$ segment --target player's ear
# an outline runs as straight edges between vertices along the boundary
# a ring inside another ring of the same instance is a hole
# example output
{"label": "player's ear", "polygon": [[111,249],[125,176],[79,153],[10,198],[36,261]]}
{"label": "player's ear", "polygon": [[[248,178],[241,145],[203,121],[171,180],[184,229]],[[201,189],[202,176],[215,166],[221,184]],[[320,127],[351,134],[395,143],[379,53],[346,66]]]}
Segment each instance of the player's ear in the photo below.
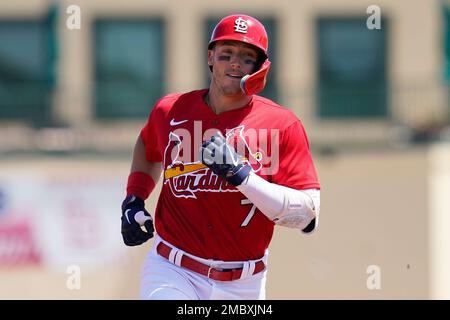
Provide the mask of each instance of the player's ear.
{"label": "player's ear", "polygon": [[213,57],[214,51],[212,50],[208,50],[208,66],[211,72],[212,72],[213,64]]}
{"label": "player's ear", "polygon": [[211,67],[212,67],[213,63],[213,50],[208,50],[208,66]]}

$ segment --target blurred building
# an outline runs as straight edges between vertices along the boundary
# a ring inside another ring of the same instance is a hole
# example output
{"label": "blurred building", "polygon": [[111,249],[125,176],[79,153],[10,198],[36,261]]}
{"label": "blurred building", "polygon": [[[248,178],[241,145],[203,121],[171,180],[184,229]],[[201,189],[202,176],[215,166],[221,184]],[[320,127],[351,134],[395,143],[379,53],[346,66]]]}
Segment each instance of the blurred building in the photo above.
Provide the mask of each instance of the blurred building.
{"label": "blurred building", "polygon": [[[430,142],[449,141],[450,17],[448,1],[430,0],[396,1],[326,0],[278,1],[130,0],[126,1],[96,0],[27,0],[12,2],[0,1],[0,153],[5,181],[13,181],[13,170],[32,169],[34,161],[43,155],[94,156],[107,161],[119,161],[109,168],[118,180],[125,174],[134,142],[154,103],[164,94],[207,87],[210,79],[206,59],[208,38],[215,24],[225,15],[240,12],[255,16],[265,24],[269,35],[269,55],[273,63],[263,95],[294,111],[305,125],[312,149],[319,162],[319,176],[324,186],[324,211],[335,225],[328,225],[324,217],[324,232],[312,241],[311,247],[321,248],[324,255],[341,230],[348,236],[341,239],[343,256],[331,256],[327,260],[308,247],[296,259],[308,256],[309,280],[323,281],[323,287],[301,279],[300,288],[285,290],[273,284],[273,297],[410,298],[449,297],[450,282],[443,266],[450,266],[450,257],[431,244],[448,240],[440,229],[447,213],[448,201],[441,191],[450,188],[446,147],[433,147]],[[374,258],[384,261],[393,286],[377,294],[366,289],[365,270]],[[58,159],[52,158],[39,168],[53,177],[61,174]],[[376,240],[402,238],[400,226],[408,228],[407,241],[399,243],[398,251],[391,251],[393,243]],[[274,244],[296,241],[291,233],[283,233]],[[77,176],[87,168],[75,160],[69,162]],[[78,188],[104,188],[99,181],[92,184],[81,182]],[[353,232],[348,223],[355,224],[359,238],[347,237]],[[381,220],[370,225],[363,224],[378,214]],[[357,284],[346,286],[359,269]],[[100,169],[103,165],[96,161],[86,166]],[[341,261],[344,256],[354,263],[350,267]],[[417,269],[405,271],[412,260]],[[59,184],[47,186],[45,190],[57,190]],[[393,215],[397,224],[385,226]],[[30,247],[33,261],[37,261],[34,247]],[[380,232],[371,233],[375,224]],[[117,191],[124,187],[116,181]],[[418,250],[411,253],[411,244]],[[407,290],[401,289],[415,281]],[[390,189],[391,184],[401,189]]]}
{"label": "blurred building", "polygon": [[[394,139],[404,140],[423,130],[441,129],[449,123],[447,83],[447,50],[445,40],[448,24],[443,1],[378,1],[374,9],[370,2],[353,0],[329,1],[259,1],[255,3],[188,1],[128,1],[126,6],[119,1],[63,1],[29,0],[18,3],[2,2],[0,13],[0,122],[1,152],[17,149],[67,149],[71,150],[128,149],[154,103],[165,93],[194,90],[208,85],[209,77],[206,60],[206,48],[212,28],[223,15],[238,11],[254,15],[265,23],[270,38],[269,49],[273,66],[264,95],[295,111],[307,127],[313,146],[362,145],[385,145]],[[377,29],[369,29],[368,25],[376,26],[373,19],[378,7],[381,20]]]}

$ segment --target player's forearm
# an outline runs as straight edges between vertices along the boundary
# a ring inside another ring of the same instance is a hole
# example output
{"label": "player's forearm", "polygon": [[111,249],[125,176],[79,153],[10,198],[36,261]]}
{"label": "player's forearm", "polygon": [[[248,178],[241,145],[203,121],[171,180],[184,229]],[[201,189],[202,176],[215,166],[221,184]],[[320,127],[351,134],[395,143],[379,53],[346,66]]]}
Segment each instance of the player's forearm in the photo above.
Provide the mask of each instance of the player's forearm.
{"label": "player's forearm", "polygon": [[303,229],[315,218],[317,221],[320,208],[320,191],[316,189],[301,190],[297,190],[272,183],[265,180],[251,172],[248,178],[242,184],[237,187],[239,191],[245,195],[263,213],[271,220],[279,224],[294,228]]}
{"label": "player's forearm", "polygon": [[140,137],[139,137],[134,147],[132,163],[130,173],[127,184],[127,195],[133,195],[144,200],[147,199],[161,176],[162,168],[162,163],[148,162],[146,158],[146,149],[144,144]]}
{"label": "player's forearm", "polygon": [[142,172],[147,174],[151,176],[154,181],[157,182],[161,176],[162,170],[162,164],[159,162],[151,162],[147,161],[146,156],[146,149],[145,145],[140,137],[138,137],[133,152],[133,156],[131,168],[130,172]]}

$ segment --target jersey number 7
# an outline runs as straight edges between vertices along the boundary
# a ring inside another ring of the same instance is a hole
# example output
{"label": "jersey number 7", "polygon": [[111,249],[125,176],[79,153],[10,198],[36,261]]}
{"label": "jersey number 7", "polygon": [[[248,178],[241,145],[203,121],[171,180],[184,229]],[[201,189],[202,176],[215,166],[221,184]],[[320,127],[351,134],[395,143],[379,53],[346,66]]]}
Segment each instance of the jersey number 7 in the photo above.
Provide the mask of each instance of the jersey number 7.
{"label": "jersey number 7", "polygon": [[244,220],[241,224],[240,226],[243,227],[247,226],[254,215],[256,210],[256,206],[248,199],[244,198],[246,199],[241,199],[241,205],[252,205],[252,206],[249,212]]}

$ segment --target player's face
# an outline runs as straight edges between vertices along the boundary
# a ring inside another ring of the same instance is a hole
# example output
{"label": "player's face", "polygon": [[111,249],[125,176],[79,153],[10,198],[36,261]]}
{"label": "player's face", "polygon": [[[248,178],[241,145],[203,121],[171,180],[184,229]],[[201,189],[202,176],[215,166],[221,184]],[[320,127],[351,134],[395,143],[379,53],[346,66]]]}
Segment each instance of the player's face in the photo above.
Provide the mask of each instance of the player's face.
{"label": "player's face", "polygon": [[258,58],[258,53],[253,47],[237,41],[220,41],[214,46],[213,50],[208,50],[208,64],[213,67],[212,80],[212,85],[217,86],[224,95],[232,95],[241,94],[240,85],[241,79],[244,75],[254,73]]}

